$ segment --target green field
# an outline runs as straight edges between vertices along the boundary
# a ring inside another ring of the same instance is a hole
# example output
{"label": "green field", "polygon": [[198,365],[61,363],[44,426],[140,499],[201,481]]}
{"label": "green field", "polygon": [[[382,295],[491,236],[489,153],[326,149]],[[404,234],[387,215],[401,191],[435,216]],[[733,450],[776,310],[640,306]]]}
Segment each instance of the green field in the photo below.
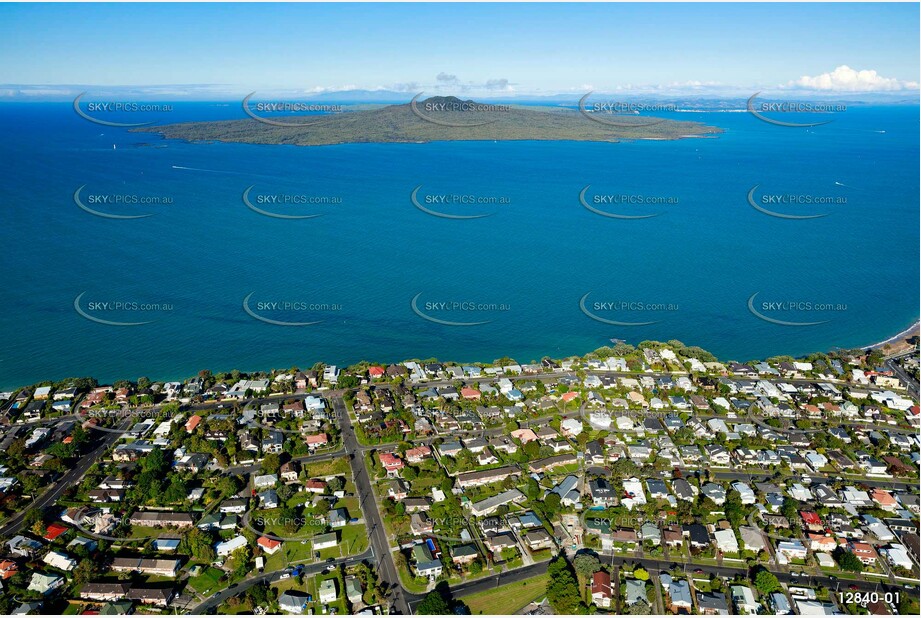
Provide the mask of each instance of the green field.
{"label": "green field", "polygon": [[188,582],[189,586],[202,595],[207,595],[212,592],[218,585],[218,580],[225,574],[220,570],[213,567],[208,567],[197,576],[190,578]]}
{"label": "green field", "polygon": [[351,470],[348,459],[344,457],[340,457],[335,459],[310,462],[302,465],[308,477],[321,477],[333,475],[341,475],[350,476]]}
{"label": "green field", "polygon": [[548,575],[544,574],[539,576],[467,596],[461,598],[469,607],[472,614],[514,614],[529,603],[545,597]]}

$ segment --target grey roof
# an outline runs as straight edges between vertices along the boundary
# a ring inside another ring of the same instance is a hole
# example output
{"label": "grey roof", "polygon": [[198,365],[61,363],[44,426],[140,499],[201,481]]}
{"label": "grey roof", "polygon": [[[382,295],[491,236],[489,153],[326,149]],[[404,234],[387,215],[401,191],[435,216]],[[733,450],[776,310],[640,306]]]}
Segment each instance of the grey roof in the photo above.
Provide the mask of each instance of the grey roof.
{"label": "grey roof", "polygon": [[692,498],[694,494],[688,481],[684,479],[676,479],[671,483],[676,494],[679,498],[686,499]]}
{"label": "grey roof", "polygon": [[525,496],[520,490],[513,489],[485,499],[472,505],[473,510],[480,513],[487,512],[501,505],[514,501],[524,500]]}
{"label": "grey roof", "polygon": [[722,593],[712,593],[698,592],[697,596],[698,606],[702,609],[723,610],[728,611],[728,604],[725,597]]}
{"label": "grey roof", "polygon": [[548,493],[556,493],[562,498],[575,489],[579,480],[575,475],[569,475]]}
{"label": "grey roof", "polygon": [[634,579],[629,579],[625,581],[626,589],[626,605],[632,605],[638,602],[648,603],[648,598],[646,593],[645,582]]}
{"label": "grey roof", "polygon": [[479,555],[476,549],[472,544],[468,544],[464,545],[461,545],[453,548],[451,551],[452,558],[460,557],[473,556]]}

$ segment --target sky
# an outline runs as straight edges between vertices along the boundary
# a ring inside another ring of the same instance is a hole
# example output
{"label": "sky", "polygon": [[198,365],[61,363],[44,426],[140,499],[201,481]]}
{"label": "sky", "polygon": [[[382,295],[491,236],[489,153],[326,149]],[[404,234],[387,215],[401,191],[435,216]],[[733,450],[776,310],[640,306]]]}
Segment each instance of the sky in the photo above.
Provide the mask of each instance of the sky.
{"label": "sky", "polygon": [[629,91],[673,94],[751,92],[755,89],[786,89],[824,92],[917,93],[919,77],[919,7],[918,3],[730,4],[667,4],[219,4],[0,4],[0,97],[53,94],[56,86],[158,87],[161,94],[236,94],[268,89],[316,92],[355,89],[510,95]]}

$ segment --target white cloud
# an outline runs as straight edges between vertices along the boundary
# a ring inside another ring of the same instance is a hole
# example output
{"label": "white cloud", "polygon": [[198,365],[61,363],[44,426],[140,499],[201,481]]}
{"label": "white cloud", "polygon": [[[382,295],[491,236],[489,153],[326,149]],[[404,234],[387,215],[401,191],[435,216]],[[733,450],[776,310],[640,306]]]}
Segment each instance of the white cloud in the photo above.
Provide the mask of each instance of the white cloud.
{"label": "white cloud", "polygon": [[919,88],[919,83],[904,81],[894,78],[883,77],[874,70],[856,70],[845,65],[841,65],[831,72],[813,76],[802,76],[797,80],[787,83],[788,87],[827,91],[856,92],[869,92],[915,90]]}
{"label": "white cloud", "polygon": [[406,82],[404,83],[398,83],[390,85],[387,89],[392,90],[398,92],[412,92],[416,91],[420,89],[419,82]]}
{"label": "white cloud", "polygon": [[508,79],[504,78],[497,79],[488,79],[484,85],[486,89],[491,91],[495,90],[499,90],[509,92],[514,89]]}

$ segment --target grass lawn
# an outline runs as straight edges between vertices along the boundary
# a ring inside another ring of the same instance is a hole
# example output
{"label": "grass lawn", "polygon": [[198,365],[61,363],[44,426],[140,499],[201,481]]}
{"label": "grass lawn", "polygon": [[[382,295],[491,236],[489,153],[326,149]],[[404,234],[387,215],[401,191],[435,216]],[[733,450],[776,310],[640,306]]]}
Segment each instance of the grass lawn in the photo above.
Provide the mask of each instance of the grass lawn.
{"label": "grass lawn", "polygon": [[428,588],[427,583],[418,583],[415,577],[406,566],[398,565],[397,570],[402,584],[408,591],[419,594],[425,594]]}
{"label": "grass lawn", "polygon": [[209,567],[197,576],[190,578],[188,582],[189,586],[202,595],[206,595],[212,592],[218,585],[218,580],[224,575],[223,571],[214,567]]}
{"label": "grass lawn", "polygon": [[233,615],[236,614],[253,614],[253,608],[251,604],[248,600],[246,600],[232,607],[228,602],[225,602],[219,606],[218,611],[219,614]]}
{"label": "grass lawn", "polygon": [[711,585],[709,580],[699,580],[695,579],[693,583],[696,590],[700,592],[711,592]]}
{"label": "grass lawn", "polygon": [[67,607],[64,611],[62,615],[79,615],[84,608],[82,604],[72,603],[68,603]]}
{"label": "grass lawn", "polygon": [[468,606],[472,614],[513,614],[531,602],[544,597],[546,593],[546,587],[550,577],[545,574],[539,576],[464,597],[461,598]]}
{"label": "grass lawn", "polygon": [[315,594],[311,591],[309,586],[310,580],[308,580],[306,586],[302,584],[299,585],[296,578],[291,577],[286,579],[273,582],[271,586],[277,593],[279,595],[284,592],[293,590]]}
{"label": "grass lawn", "polygon": [[299,541],[285,541],[281,546],[283,550],[274,553],[270,556],[266,556],[265,565],[266,572],[278,571],[284,568],[288,564],[293,564],[301,562],[313,562],[313,553],[312,548],[313,544],[309,541],[303,544]]}
{"label": "grass lawn", "polygon": [[303,466],[306,472],[309,477],[320,477],[332,475],[343,475],[350,476],[351,470],[348,459],[344,457],[340,457],[332,460],[326,460],[307,463]]}
{"label": "grass lawn", "polygon": [[362,515],[359,504],[359,501],[357,497],[350,497],[346,498],[338,499],[334,508],[346,508],[350,517],[360,518]]}
{"label": "grass lawn", "polygon": [[549,549],[545,549],[537,551],[531,553],[532,559],[536,562],[540,562],[544,561],[549,560],[553,557],[553,552]]}
{"label": "grass lawn", "polygon": [[369,538],[368,532],[366,526],[359,524],[352,524],[340,529],[341,537],[341,545],[344,555],[350,555],[361,554],[368,548]]}
{"label": "grass lawn", "polygon": [[287,500],[286,505],[290,507],[297,507],[307,503],[311,502],[315,495],[311,492],[305,491],[300,491]]}
{"label": "grass lawn", "polygon": [[165,534],[166,531],[170,531],[172,529],[163,529],[154,527],[138,526],[131,526],[130,539],[157,538],[161,536],[170,536],[169,534]]}

